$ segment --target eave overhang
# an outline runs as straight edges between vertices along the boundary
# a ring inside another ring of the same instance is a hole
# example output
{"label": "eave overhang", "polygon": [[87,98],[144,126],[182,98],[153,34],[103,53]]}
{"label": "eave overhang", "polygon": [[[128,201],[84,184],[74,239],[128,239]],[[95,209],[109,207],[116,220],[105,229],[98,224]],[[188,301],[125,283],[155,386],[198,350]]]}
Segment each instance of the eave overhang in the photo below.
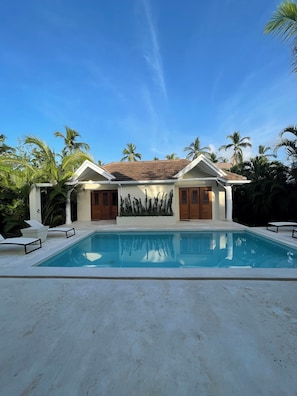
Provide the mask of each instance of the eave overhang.
{"label": "eave overhang", "polygon": [[[93,180],[94,178],[93,176],[97,174],[104,178],[108,181],[114,180],[116,178],[112,174],[106,171],[99,166],[95,164],[88,160],[85,160],[81,166],[76,171],[74,176],[71,181],[80,183],[81,182],[85,182],[89,180]],[[102,180],[98,180],[98,182],[102,182]]]}

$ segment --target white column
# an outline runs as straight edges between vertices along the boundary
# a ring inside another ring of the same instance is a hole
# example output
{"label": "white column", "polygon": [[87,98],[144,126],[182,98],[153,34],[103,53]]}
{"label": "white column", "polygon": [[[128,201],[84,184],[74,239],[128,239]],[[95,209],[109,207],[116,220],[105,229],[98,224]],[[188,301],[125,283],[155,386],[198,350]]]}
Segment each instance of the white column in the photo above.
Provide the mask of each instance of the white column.
{"label": "white column", "polygon": [[226,220],[228,221],[232,221],[232,210],[233,206],[232,195],[232,186],[225,186],[226,196]]}
{"label": "white column", "polygon": [[72,224],[71,217],[71,194],[73,190],[74,189],[69,189],[71,190],[67,191],[66,206],[66,224]]}
{"label": "white column", "polygon": [[42,221],[41,216],[41,202],[40,187],[36,187],[36,185],[32,185],[30,190],[29,197],[29,203],[30,219],[32,219],[36,220],[40,222]]}

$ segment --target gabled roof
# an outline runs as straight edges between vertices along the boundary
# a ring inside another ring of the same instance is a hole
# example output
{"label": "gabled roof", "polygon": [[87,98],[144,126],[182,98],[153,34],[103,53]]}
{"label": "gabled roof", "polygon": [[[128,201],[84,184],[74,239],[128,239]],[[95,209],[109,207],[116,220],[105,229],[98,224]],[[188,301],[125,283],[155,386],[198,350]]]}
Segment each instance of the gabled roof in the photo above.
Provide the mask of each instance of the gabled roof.
{"label": "gabled roof", "polygon": [[213,177],[223,177],[226,175],[224,171],[221,170],[217,167],[203,155],[200,155],[194,160],[190,162],[188,160],[188,164],[175,175],[176,178],[180,178],[191,171],[192,170],[197,167],[206,174]]}
{"label": "gabled roof", "polygon": [[176,173],[189,164],[189,161],[185,159],[179,160],[161,160],[145,161],[123,162],[115,162],[105,165],[104,169],[115,176],[116,181],[136,181],[145,180],[149,181],[158,180],[174,180]]}
{"label": "gabled roof", "polygon": [[202,155],[192,161],[186,159],[170,160],[137,161],[131,162],[113,162],[100,167],[93,163],[87,160],[82,164],[76,172],[76,181],[82,182],[94,181],[107,181],[117,183],[157,182],[172,182],[189,178],[194,179],[212,180],[217,179],[223,182],[230,183],[234,182],[239,183],[248,181],[245,177],[220,169],[217,166]]}
{"label": "gabled roof", "polygon": [[115,176],[114,176],[105,170],[101,167],[100,167],[88,160],[85,160],[81,166],[79,167],[75,173],[75,179],[81,181],[95,180],[96,181],[101,179],[105,179],[109,181],[115,179]]}

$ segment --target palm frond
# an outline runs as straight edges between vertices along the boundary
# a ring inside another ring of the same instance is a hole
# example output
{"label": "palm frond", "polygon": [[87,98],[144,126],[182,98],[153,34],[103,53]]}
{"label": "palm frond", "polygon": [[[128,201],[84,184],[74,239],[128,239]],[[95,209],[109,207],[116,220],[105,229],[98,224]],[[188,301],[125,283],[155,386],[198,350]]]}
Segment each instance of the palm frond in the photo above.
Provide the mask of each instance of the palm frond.
{"label": "palm frond", "polygon": [[268,33],[272,33],[278,35],[285,41],[287,41],[293,37],[297,34],[297,4],[293,1],[283,1],[277,8],[269,22],[266,24],[264,32],[270,34]]}

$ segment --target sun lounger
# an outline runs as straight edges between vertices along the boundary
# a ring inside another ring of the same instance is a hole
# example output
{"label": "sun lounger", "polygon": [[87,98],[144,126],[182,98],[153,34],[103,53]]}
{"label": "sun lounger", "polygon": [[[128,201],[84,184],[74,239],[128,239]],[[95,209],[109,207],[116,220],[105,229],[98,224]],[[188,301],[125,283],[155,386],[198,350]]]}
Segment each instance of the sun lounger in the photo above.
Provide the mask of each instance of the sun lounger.
{"label": "sun lounger", "polygon": [[297,229],[293,229],[292,232],[292,236],[293,238],[297,238]]}
{"label": "sun lounger", "polygon": [[71,227],[67,228],[68,227],[52,227],[54,228],[49,228],[48,232],[61,232],[65,233],[66,237],[67,238],[68,238],[75,235],[75,228]]}
{"label": "sun lounger", "polygon": [[284,227],[297,227],[297,222],[269,222],[267,225],[266,229],[274,232],[278,232],[278,229]]}
{"label": "sun lounger", "polygon": [[48,226],[44,226],[39,228],[35,227],[29,227],[21,229],[21,234],[22,232],[23,237],[32,238],[40,238],[42,242],[44,242],[46,241],[49,227]]}
{"label": "sun lounger", "polygon": [[[26,254],[30,253],[42,247],[42,243],[40,238],[36,239],[34,238],[16,237],[11,238],[7,238],[5,239],[0,233],[0,244],[6,244],[19,245],[24,246],[25,251],[25,255]],[[36,248],[32,249],[28,250],[27,247],[30,246],[30,248],[32,244]],[[36,246],[38,243],[37,248]]]}
{"label": "sun lounger", "polygon": [[[61,232],[65,233],[66,238],[68,238],[75,235],[75,228],[73,227],[51,227],[53,228],[48,228],[48,232]],[[48,227],[49,226],[44,226],[43,224],[36,220],[26,220],[24,221],[28,224],[33,228],[38,229],[46,227]]]}

